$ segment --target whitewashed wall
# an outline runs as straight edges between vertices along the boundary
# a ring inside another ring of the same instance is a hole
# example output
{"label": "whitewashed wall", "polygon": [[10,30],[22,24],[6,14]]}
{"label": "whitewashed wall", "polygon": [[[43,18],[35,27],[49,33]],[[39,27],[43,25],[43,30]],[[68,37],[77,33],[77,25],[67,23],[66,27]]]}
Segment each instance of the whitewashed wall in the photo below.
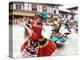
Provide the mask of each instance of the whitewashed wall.
{"label": "whitewashed wall", "polygon": [[23,27],[19,25],[13,25],[13,56],[14,58],[19,57],[21,57],[21,53],[20,52],[21,46],[24,42],[24,27]]}

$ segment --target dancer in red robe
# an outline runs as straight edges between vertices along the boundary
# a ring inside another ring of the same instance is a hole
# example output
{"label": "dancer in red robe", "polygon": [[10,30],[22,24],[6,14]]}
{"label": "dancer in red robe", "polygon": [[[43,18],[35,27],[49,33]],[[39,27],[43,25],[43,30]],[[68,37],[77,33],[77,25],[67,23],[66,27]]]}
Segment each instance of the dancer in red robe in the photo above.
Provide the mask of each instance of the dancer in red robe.
{"label": "dancer in red robe", "polygon": [[[55,53],[56,48],[56,44],[50,40],[47,39],[42,36],[42,28],[43,30],[42,23],[43,19],[46,20],[46,15],[43,11],[42,13],[40,13],[36,24],[34,25],[29,24],[31,25],[27,25],[32,32],[31,37],[30,35],[31,40],[38,43],[37,47],[38,47],[37,55],[38,57],[43,56],[50,56],[54,51]],[[27,41],[22,45],[21,49],[21,53],[25,48],[27,48],[28,41]]]}

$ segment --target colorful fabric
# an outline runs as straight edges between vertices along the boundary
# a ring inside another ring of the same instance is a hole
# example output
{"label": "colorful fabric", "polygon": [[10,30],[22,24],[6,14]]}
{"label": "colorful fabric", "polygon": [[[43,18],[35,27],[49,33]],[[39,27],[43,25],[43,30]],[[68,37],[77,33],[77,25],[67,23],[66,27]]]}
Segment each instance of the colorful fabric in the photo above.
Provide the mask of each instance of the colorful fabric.
{"label": "colorful fabric", "polygon": [[[32,32],[32,35],[31,40],[36,41],[40,42],[39,43],[39,46],[37,47],[39,47],[37,55],[37,56],[41,57],[39,56],[50,56],[56,49],[56,44],[53,42],[49,40],[44,38],[41,33],[42,31],[42,29],[40,27],[32,26],[32,30],[35,32]],[[28,42],[27,41],[25,42],[24,43],[21,48],[21,51],[24,51],[25,47],[26,49],[27,47]]]}
{"label": "colorful fabric", "polygon": [[50,56],[54,51],[55,53],[56,48],[56,44],[49,40],[45,43],[45,45],[40,46],[38,52],[38,57],[45,56]]}
{"label": "colorful fabric", "polygon": [[59,37],[60,36],[51,35],[50,40],[54,42],[57,41],[59,41],[64,42],[65,40],[64,36],[63,35]]}

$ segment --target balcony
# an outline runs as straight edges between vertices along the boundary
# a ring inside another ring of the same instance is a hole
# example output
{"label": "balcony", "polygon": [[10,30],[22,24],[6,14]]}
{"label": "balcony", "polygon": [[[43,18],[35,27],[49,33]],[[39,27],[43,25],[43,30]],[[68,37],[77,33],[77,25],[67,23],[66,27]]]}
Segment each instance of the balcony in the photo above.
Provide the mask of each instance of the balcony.
{"label": "balcony", "polygon": [[[41,11],[34,11],[24,10],[20,10],[12,9],[12,14],[10,11],[10,15],[13,15],[11,14],[16,15],[29,16],[34,16],[35,13],[39,13]],[[53,14],[53,16],[59,16],[59,14],[54,14],[51,12],[47,12],[48,17],[50,17],[51,14]]]}

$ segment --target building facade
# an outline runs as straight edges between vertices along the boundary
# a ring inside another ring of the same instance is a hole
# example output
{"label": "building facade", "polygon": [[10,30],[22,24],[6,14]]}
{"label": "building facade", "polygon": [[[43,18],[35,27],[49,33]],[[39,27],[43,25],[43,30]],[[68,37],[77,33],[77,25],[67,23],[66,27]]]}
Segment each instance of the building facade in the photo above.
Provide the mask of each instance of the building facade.
{"label": "building facade", "polygon": [[70,20],[72,17],[72,15],[76,15],[75,14],[69,11],[65,10],[59,10],[59,14],[61,18],[61,19],[65,19]]}
{"label": "building facade", "polygon": [[73,12],[72,19],[77,20],[78,20],[78,6],[74,6],[76,7],[67,8],[67,10],[69,10],[72,14]]}
{"label": "building facade", "polygon": [[38,3],[24,2],[10,2],[9,7],[9,13],[10,11],[9,15],[11,16],[12,15],[17,18],[17,16],[22,16],[20,17],[27,16],[33,17],[35,13],[38,13],[44,11],[47,13],[47,17],[50,17],[51,13],[53,16],[59,16],[59,8],[58,7],[63,5],[59,4],[53,4],[49,3],[51,4],[47,3]]}

